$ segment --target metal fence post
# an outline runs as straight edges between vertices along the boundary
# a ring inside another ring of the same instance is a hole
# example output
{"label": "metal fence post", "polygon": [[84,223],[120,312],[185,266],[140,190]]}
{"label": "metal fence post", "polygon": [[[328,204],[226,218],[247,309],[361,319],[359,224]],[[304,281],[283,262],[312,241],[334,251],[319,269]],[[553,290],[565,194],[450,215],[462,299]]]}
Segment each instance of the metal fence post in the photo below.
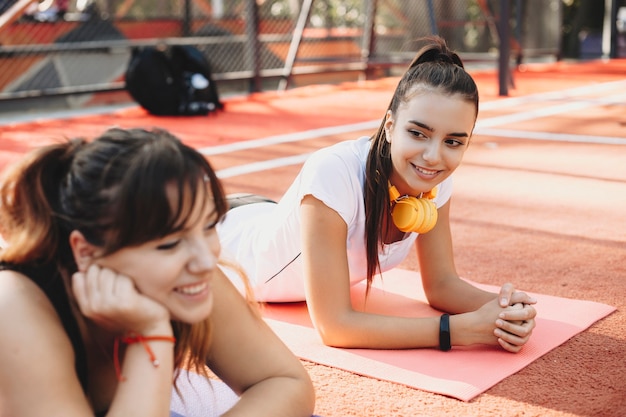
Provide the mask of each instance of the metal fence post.
{"label": "metal fence post", "polygon": [[377,0],[366,0],[365,11],[365,21],[363,26],[361,52],[361,59],[365,66],[365,79],[368,79],[371,71],[370,64],[370,60],[375,49],[375,20],[377,5]]}
{"label": "metal fence post", "polygon": [[498,73],[499,85],[499,96],[508,96],[508,83],[510,75],[510,31],[509,19],[510,15],[510,7],[509,0],[500,0],[500,6],[499,33],[499,69]]}
{"label": "metal fence post", "polygon": [[428,0],[428,4],[429,22],[431,30],[431,34],[434,35],[439,35],[434,8],[433,0]]}
{"label": "metal fence post", "polygon": [[304,0],[302,3],[299,15],[290,45],[286,58],[278,88],[279,91],[284,91],[288,86],[299,48],[303,37],[303,33],[310,16],[313,0]]}
{"label": "metal fence post", "polygon": [[259,28],[259,19],[258,6],[255,0],[246,0],[246,33],[247,41],[245,47],[245,57],[246,67],[251,69],[253,74],[250,81],[249,92],[258,92],[262,90],[260,73],[261,69],[260,55]]}
{"label": "metal fence post", "polygon": [[602,34],[602,53],[604,57],[613,58],[617,58],[617,0],[605,0],[605,9]]}
{"label": "metal fence post", "polygon": [[191,0],[185,0],[184,3],[184,12],[182,24],[182,36],[185,37],[189,37],[191,34],[191,22],[192,18],[191,7]]}

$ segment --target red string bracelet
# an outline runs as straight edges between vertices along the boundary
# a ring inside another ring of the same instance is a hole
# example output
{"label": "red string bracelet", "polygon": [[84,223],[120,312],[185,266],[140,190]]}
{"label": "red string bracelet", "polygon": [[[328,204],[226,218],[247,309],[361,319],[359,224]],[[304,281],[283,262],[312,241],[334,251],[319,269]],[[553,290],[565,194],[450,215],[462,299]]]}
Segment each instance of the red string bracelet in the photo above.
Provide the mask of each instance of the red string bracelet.
{"label": "red string bracelet", "polygon": [[114,344],[114,365],[118,381],[124,381],[125,379],[121,373],[121,368],[119,358],[119,344],[121,343],[128,344],[141,343],[149,356],[152,364],[155,368],[159,367],[160,363],[147,342],[154,341],[163,341],[175,343],[176,341],[175,337],[171,336],[161,336],[157,335],[153,336],[144,336],[135,332],[131,332],[124,336],[116,337]]}

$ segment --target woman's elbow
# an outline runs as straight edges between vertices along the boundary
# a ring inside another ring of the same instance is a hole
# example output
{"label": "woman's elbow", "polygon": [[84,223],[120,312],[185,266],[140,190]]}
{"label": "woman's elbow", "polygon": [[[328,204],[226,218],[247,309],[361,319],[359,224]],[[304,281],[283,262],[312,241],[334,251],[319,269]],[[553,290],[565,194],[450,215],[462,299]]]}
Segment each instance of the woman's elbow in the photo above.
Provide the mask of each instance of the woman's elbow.
{"label": "woman's elbow", "polygon": [[427,297],[427,299],[429,306],[437,310],[442,311],[448,311],[448,307],[444,301],[446,301],[438,297]]}
{"label": "woman's elbow", "polygon": [[323,325],[325,324],[316,325],[316,329],[320,337],[323,344],[330,347],[341,348],[351,348],[355,347],[353,338],[350,337],[350,332],[344,327],[335,323],[328,325]]}
{"label": "woman's elbow", "polygon": [[317,332],[320,337],[323,344],[327,346],[334,347],[339,347],[340,338],[336,331],[332,329],[333,326],[318,325],[316,328]]}
{"label": "woman's elbow", "polygon": [[288,415],[310,417],[314,412],[316,397],[315,389],[312,380],[304,367],[302,367],[302,372],[299,372],[290,376],[288,385],[290,389],[283,389],[282,392],[283,398],[290,398],[288,410],[290,410]]}
{"label": "woman's elbow", "polygon": [[423,284],[424,293],[428,302],[429,306],[440,311],[448,311],[450,307],[451,292],[453,287],[450,283],[450,280],[427,280]]}

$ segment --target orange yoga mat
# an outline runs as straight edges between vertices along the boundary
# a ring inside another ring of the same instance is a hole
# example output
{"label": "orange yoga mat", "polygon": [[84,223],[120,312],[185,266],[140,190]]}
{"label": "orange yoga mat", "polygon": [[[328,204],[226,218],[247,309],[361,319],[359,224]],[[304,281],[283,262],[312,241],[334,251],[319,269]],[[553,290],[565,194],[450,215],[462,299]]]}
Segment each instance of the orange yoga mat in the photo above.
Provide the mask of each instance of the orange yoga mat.
{"label": "orange yoga mat", "polygon": [[[595,322],[615,311],[614,307],[601,303],[537,294],[522,288],[537,299],[537,325],[530,340],[519,353],[513,354],[492,346],[454,347],[451,351],[443,352],[433,349],[387,350],[333,348],[324,345],[312,325],[305,303],[268,304],[263,307],[263,314],[267,322],[292,351],[302,359],[341,369],[358,374],[405,385],[411,387],[468,401],[589,327]],[[441,313],[428,305],[421,286],[421,280],[418,272],[396,269],[384,274],[382,283],[378,278],[370,291],[364,310],[372,312],[401,316],[435,316]],[[359,284],[353,287],[353,300],[364,300],[365,284]],[[500,287],[474,284],[495,293]]]}

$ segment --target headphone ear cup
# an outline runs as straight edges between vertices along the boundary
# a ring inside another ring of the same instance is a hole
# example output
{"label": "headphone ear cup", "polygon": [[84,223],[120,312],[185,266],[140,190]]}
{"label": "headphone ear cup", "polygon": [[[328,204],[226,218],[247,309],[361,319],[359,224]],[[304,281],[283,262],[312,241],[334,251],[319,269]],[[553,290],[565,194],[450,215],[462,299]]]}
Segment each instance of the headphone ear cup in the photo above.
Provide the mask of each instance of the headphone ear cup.
{"label": "headphone ear cup", "polygon": [[416,227],[422,224],[424,220],[424,209],[416,197],[408,197],[403,199],[396,201],[391,214],[395,226],[402,232],[411,232],[415,231]]}
{"label": "headphone ear cup", "polygon": [[403,232],[407,232],[426,233],[434,228],[438,219],[438,212],[435,203],[428,199],[422,198],[408,197],[397,201],[392,210],[391,216],[396,227]]}
{"label": "headphone ear cup", "polygon": [[429,199],[421,198],[416,201],[422,205],[422,210],[424,214],[422,223],[416,227],[414,231],[418,233],[426,233],[433,229],[437,222],[438,218],[438,213],[437,208],[434,202]]}

